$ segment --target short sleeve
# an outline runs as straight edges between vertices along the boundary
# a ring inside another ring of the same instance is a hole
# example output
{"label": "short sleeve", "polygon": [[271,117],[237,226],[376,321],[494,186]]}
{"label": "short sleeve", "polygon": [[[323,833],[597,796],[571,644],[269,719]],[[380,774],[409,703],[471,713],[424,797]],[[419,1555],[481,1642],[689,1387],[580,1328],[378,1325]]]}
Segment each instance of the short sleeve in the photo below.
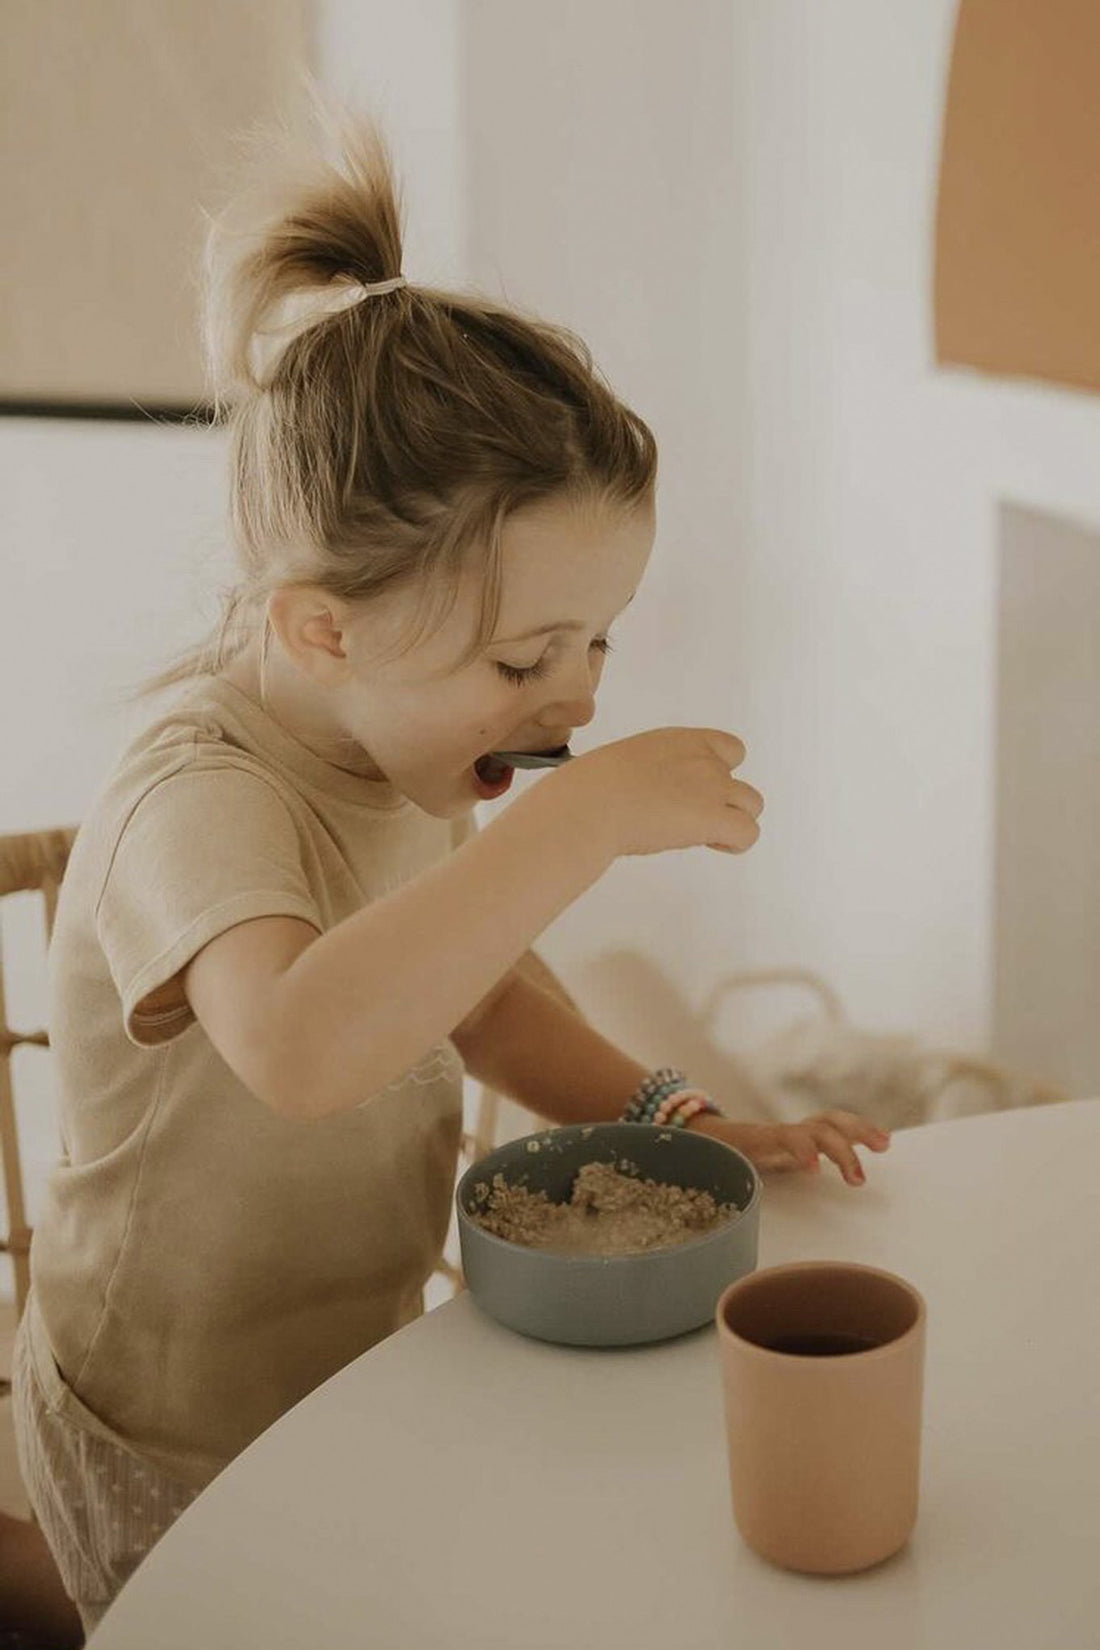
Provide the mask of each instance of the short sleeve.
{"label": "short sleeve", "polygon": [[163,779],[145,793],[125,821],[114,850],[96,910],[96,931],[121,1000],[126,1034],[141,1047],[167,1042],[195,1022],[187,1000],[150,1007],[146,1000],[169,984],[209,941],[238,923],[265,916],[297,916],[323,932],[323,921],[305,875],[298,832],[291,811],[270,782],[241,766],[188,766]]}

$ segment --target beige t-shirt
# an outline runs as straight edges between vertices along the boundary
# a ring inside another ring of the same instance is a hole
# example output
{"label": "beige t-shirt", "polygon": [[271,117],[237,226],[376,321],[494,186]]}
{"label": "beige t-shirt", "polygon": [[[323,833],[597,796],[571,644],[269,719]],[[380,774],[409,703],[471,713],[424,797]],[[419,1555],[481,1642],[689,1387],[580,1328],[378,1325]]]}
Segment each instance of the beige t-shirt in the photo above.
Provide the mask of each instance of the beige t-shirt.
{"label": "beige t-shirt", "polygon": [[323,931],[450,854],[475,828],[474,818],[436,820],[385,783],[361,779],[310,753],[224,678],[206,678],[130,746],[78,833],[61,892],[51,953],[51,1038],[60,1079],[64,1151],[35,1230],[32,1259],[33,1300],[74,1409],[185,1482],[200,1486],[309,1390],[422,1311],[421,1291],[445,1243],[461,1130],[462,1060],[449,1037],[408,1072],[345,1113],[306,1123],[280,1117],[249,1091],[223,1061],[185,1004],[154,1014],[141,1007],[213,937],[244,920],[277,914],[302,918]]}

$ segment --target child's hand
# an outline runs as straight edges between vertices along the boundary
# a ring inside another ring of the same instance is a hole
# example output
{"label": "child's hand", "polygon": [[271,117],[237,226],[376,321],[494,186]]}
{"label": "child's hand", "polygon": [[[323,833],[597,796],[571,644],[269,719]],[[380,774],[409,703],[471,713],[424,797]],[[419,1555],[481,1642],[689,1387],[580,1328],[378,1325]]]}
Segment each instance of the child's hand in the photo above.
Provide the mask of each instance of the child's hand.
{"label": "child's hand", "polygon": [[737,736],[721,730],[693,727],[668,727],[643,732],[584,753],[550,775],[539,788],[543,795],[567,799],[571,824],[589,840],[594,836],[606,844],[613,857],[648,854],[702,845],[728,853],[745,853],[759,838],[763,796],[751,786],[732,776],[745,757],[745,746]]}
{"label": "child's hand", "polygon": [[865,1176],[853,1145],[860,1143],[877,1152],[888,1150],[891,1136],[860,1115],[846,1110],[831,1110],[807,1118],[794,1125],[740,1123],[707,1115],[704,1131],[739,1150],[760,1170],[820,1170],[820,1152],[836,1163],[844,1179],[851,1185],[863,1185]]}

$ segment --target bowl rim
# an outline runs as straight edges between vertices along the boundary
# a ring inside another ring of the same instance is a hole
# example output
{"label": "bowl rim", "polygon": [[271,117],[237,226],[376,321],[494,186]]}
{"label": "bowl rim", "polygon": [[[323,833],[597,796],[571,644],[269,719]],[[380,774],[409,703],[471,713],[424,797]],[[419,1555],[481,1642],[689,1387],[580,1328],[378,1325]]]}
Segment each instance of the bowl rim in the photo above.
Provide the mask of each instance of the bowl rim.
{"label": "bowl rim", "polygon": [[694,1133],[692,1137],[739,1157],[750,1175],[752,1190],[749,1201],[730,1218],[711,1231],[696,1238],[648,1250],[636,1250],[621,1254],[576,1254],[545,1249],[503,1238],[482,1228],[462,1206],[462,1188],[480,1165],[500,1151],[527,1145],[530,1140],[544,1140],[547,1134],[575,1131],[579,1134],[610,1127],[651,1128],[669,1138],[684,1131],[661,1125],[622,1123],[621,1118],[580,1124],[552,1125],[503,1143],[468,1166],[456,1185],[454,1196],[456,1216],[459,1225],[477,1233],[477,1237],[508,1252],[537,1258],[537,1263],[563,1263],[574,1265],[606,1267],[619,1262],[635,1262],[670,1256],[678,1257],[712,1243],[738,1225],[760,1205],[763,1192],[762,1177],[749,1158],[737,1148],[710,1136]]}

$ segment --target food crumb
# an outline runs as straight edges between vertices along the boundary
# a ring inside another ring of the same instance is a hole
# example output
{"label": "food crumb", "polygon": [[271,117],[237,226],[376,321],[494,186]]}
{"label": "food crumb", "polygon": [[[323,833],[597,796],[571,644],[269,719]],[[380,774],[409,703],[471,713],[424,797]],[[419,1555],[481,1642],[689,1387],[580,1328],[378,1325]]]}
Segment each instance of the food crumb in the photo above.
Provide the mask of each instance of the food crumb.
{"label": "food crumb", "polygon": [[631,1175],[606,1162],[591,1162],[578,1169],[568,1202],[552,1203],[545,1191],[532,1192],[525,1186],[508,1184],[500,1173],[495,1174],[491,1190],[482,1182],[474,1190],[481,1208],[470,1217],[485,1230],[508,1241],[563,1254],[621,1255],[674,1246],[710,1233],[739,1212],[736,1203],[719,1204],[707,1191],[640,1178],[634,1165],[623,1159],[621,1168],[636,1170]]}

